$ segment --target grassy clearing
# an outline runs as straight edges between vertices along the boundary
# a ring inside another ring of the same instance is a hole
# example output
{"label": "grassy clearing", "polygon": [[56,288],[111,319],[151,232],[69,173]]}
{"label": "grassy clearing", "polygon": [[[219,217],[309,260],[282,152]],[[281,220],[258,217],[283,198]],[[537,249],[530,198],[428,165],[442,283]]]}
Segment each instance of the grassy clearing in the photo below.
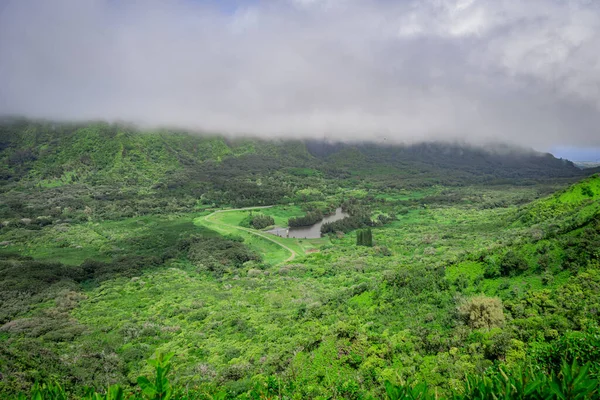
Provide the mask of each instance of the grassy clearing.
{"label": "grassy clearing", "polygon": [[[269,264],[276,265],[282,263],[291,258],[304,255],[305,251],[305,246],[300,245],[298,239],[288,238],[283,238],[273,235],[238,226],[239,222],[246,216],[249,210],[233,210],[215,213],[207,216],[197,218],[193,221],[196,225],[208,227],[224,235],[237,235],[243,237],[245,243],[260,254],[265,262]],[[261,212],[269,209],[265,209],[256,210]],[[312,244],[310,248],[315,247]]]}
{"label": "grassy clearing", "polygon": [[[234,210],[215,213],[206,218],[196,218],[195,224],[204,224],[218,231],[223,234],[234,234],[244,237],[245,243],[258,252],[264,257],[265,261],[271,264],[278,264],[290,258],[287,251],[288,257],[284,257],[281,246],[287,247],[294,251],[298,257],[305,254],[319,251],[320,247],[331,243],[328,237],[313,239],[282,238],[271,234],[256,232],[268,237],[270,240],[258,236],[250,231],[252,230],[241,228],[237,225],[251,212],[259,212],[266,215],[272,216],[277,226],[287,226],[287,220],[292,217],[304,215],[304,211],[298,206],[277,206],[273,207],[251,210]],[[271,240],[279,243],[278,248],[273,246]]]}
{"label": "grassy clearing", "polygon": [[273,207],[249,210],[234,210],[217,213],[210,217],[211,220],[222,224],[237,225],[247,216],[252,213],[259,213],[273,217],[276,226],[284,227],[288,225],[289,218],[301,216],[306,213],[298,206],[275,206]]}
{"label": "grassy clearing", "polygon": [[277,226],[284,227],[288,225],[287,223],[289,219],[293,217],[297,217],[301,216],[305,214],[301,207],[296,205],[289,205],[287,206],[277,206],[262,210],[261,212],[266,215],[273,217]]}
{"label": "grassy clearing", "polygon": [[208,228],[222,235],[233,235],[242,237],[244,239],[244,243],[263,257],[263,261],[268,264],[279,264],[290,258],[290,252],[278,244],[260,237],[245,230],[206,219],[203,217],[199,217],[194,220],[194,225]]}

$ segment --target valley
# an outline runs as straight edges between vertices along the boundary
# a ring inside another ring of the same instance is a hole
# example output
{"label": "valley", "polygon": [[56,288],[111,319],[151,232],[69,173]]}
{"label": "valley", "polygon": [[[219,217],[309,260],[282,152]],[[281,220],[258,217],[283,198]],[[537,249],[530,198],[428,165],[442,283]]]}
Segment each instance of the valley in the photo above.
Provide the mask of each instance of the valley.
{"label": "valley", "polygon": [[148,1],[84,0],[0,0],[0,400],[600,400],[600,1],[586,0],[259,0],[190,0]]}
{"label": "valley", "polygon": [[[599,376],[600,242],[600,177],[550,157],[499,156],[463,152],[463,158],[435,156],[437,146],[381,148],[359,145],[342,149],[343,163],[336,150],[327,156],[311,152],[309,144],[296,142],[229,141],[223,138],[137,131],[110,125],[64,126],[51,131],[41,122],[3,125],[9,139],[0,154],[2,165],[0,251],[0,396],[10,398],[29,392],[41,382],[79,399],[90,386],[103,395],[113,386],[132,398],[141,395],[138,376],[152,377],[156,369],[147,362],[171,354],[169,381],[178,399],[245,398],[393,398],[395,391],[425,389],[426,398],[471,398],[464,378],[513,376],[522,368],[536,366],[535,383],[562,373],[561,362],[588,364],[586,377],[596,382]],[[283,227],[342,209],[348,216],[333,223],[319,239],[289,238],[267,233],[271,226]],[[359,232],[371,231],[372,246],[358,243]]]}

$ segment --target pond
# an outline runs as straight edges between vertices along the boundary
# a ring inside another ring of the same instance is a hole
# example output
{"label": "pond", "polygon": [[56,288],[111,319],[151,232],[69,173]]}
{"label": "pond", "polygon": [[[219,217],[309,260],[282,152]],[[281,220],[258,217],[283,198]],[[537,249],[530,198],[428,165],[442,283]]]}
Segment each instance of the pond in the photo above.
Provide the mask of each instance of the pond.
{"label": "pond", "polygon": [[290,228],[275,228],[266,232],[282,237],[305,239],[321,238],[321,227],[324,223],[337,221],[348,216],[348,213],[343,212],[341,208],[337,208],[334,214],[324,217],[322,221],[310,226]]}

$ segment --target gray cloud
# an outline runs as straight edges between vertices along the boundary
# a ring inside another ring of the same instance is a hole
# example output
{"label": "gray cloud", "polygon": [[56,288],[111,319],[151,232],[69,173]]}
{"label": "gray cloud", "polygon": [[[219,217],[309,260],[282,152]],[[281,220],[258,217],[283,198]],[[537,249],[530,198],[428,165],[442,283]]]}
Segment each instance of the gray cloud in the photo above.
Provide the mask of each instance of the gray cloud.
{"label": "gray cloud", "polygon": [[0,113],[59,119],[92,119],[123,120],[150,125],[164,125],[234,134],[255,134],[274,137],[311,136],[344,139],[382,139],[408,142],[439,139],[479,142],[501,141],[544,149],[559,145],[600,146],[600,4],[593,0],[405,0],[288,0],[253,2],[227,11],[206,0],[155,1],[73,0],[5,0],[0,3]]}

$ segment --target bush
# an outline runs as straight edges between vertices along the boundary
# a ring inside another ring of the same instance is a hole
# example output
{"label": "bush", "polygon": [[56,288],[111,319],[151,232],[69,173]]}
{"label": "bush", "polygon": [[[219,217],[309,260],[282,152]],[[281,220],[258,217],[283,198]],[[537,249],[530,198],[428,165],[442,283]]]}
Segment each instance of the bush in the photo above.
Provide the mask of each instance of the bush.
{"label": "bush", "polygon": [[502,276],[507,276],[521,273],[527,269],[528,265],[526,261],[519,255],[513,251],[508,251],[502,258],[500,262],[500,272]]}
{"label": "bush", "polygon": [[505,321],[505,317],[503,311],[503,306],[502,301],[498,298],[494,298],[481,295],[466,299],[459,305],[458,312],[462,320],[473,329],[484,329],[489,330],[496,327],[502,327]]}
{"label": "bush", "polygon": [[501,276],[501,268],[498,262],[492,258],[490,257],[484,257],[483,259],[484,267],[484,271],[483,276],[488,279],[492,279],[497,278]]}
{"label": "bush", "polygon": [[211,271],[215,272],[220,275],[224,272],[223,266],[232,266],[236,268],[242,268],[244,263],[250,261],[260,261],[260,256],[248,248],[245,244],[235,241],[219,238],[206,238],[196,237],[188,240],[184,247],[188,250],[187,255],[189,260],[195,263],[204,265]]}

